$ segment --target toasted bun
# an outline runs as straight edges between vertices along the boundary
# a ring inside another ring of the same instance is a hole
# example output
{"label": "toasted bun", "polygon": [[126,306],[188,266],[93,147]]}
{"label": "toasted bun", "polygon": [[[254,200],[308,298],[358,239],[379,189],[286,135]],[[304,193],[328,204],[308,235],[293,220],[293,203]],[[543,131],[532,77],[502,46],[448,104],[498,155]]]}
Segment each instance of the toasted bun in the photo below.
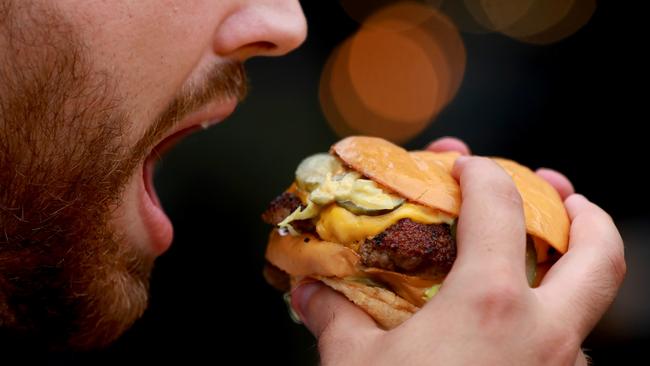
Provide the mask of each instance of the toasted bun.
{"label": "toasted bun", "polygon": [[310,234],[304,234],[297,236],[287,235],[281,236],[277,230],[273,230],[270,236],[266,251],[266,259],[274,265],[293,276],[312,276],[316,275],[342,278],[361,274],[358,264],[360,259],[358,254],[352,250],[342,245],[321,240]]}
{"label": "toasted bun", "polygon": [[460,207],[460,191],[458,185],[451,175],[442,168],[419,163],[405,150],[400,147],[380,138],[355,136],[343,139],[332,147],[330,152],[340,158],[346,165],[409,200],[433,208],[441,210],[457,217]]}
{"label": "toasted bun", "polygon": [[328,286],[344,294],[347,298],[365,311],[382,327],[386,329],[391,329],[402,323],[420,309],[388,290],[378,287],[374,287],[355,282],[351,282],[336,278],[330,278],[319,276],[314,277],[320,280]]}
{"label": "toasted bun", "polygon": [[[528,168],[510,160],[499,158],[493,158],[512,178],[522,198],[527,229],[528,234],[536,238],[536,245],[549,244],[561,253],[565,253],[568,248],[568,242],[570,222],[563,203],[557,191],[547,182],[541,178]],[[450,175],[455,161],[460,154],[456,153],[435,153],[427,151],[410,152],[411,157],[422,165],[426,165],[428,169],[442,168]]]}
{"label": "toasted bun", "polygon": [[[459,185],[451,175],[454,162],[459,153],[435,153],[427,151],[409,152],[383,139],[371,137],[353,136],[342,140],[332,147],[331,152],[335,154],[348,166],[393,191],[414,202],[458,216],[461,201]],[[495,158],[494,160],[510,174],[523,199],[527,232],[535,238],[537,246],[549,244],[561,253],[565,253],[568,247],[569,219],[560,196],[552,186],[529,169],[510,160]]]}
{"label": "toasted bun", "polygon": [[[391,329],[407,319],[424,304],[423,292],[437,282],[429,280],[375,268],[364,268],[360,264],[360,257],[355,251],[341,244],[324,241],[311,234],[304,234],[297,236],[281,235],[274,229],[270,236],[266,254],[267,260],[290,275],[292,278],[306,276],[318,279],[344,295],[367,312],[384,328]],[[409,152],[387,141],[378,138],[354,136],[340,141],[332,147],[331,153],[339,157],[346,165],[390,190],[413,202],[444,212],[454,217],[458,216],[461,201],[459,185],[450,174],[459,153],[434,153],[426,151]],[[561,253],[566,253],[568,240],[569,220],[559,195],[550,185],[526,167],[505,159],[493,159],[511,175],[522,197],[528,233],[534,237],[539,256],[547,242]],[[355,277],[371,277],[389,285],[395,292],[354,281]],[[538,265],[538,275],[545,273]]]}

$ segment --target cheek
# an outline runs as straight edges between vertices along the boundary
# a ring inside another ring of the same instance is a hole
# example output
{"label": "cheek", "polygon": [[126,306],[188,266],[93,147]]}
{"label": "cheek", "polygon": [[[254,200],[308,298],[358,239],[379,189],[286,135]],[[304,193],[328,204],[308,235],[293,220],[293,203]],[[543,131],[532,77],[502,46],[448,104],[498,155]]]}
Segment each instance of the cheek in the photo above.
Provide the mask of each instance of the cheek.
{"label": "cheek", "polygon": [[86,2],[68,0],[63,3],[71,6],[68,15],[82,33],[95,68],[107,76],[110,88],[114,89],[126,114],[133,123],[131,136],[141,136],[152,121],[166,106],[188,78],[211,54],[214,30],[233,5],[233,1],[224,1],[221,9],[217,12],[208,0],[179,1],[161,0]]}

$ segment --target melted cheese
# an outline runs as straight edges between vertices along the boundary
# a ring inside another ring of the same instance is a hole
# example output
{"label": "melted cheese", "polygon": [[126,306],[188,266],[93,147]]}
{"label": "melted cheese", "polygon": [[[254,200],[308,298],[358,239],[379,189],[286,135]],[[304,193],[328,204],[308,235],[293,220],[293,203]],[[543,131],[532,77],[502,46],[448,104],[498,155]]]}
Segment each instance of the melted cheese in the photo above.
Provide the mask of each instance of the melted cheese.
{"label": "melted cheese", "polygon": [[441,212],[422,206],[406,203],[387,214],[375,216],[356,215],[335,204],[330,205],[322,210],[318,221],[316,227],[317,232],[323,240],[346,245],[350,245],[374,236],[382,232],[401,219],[408,218],[416,222],[424,224],[431,224],[446,223],[451,225],[455,219]]}

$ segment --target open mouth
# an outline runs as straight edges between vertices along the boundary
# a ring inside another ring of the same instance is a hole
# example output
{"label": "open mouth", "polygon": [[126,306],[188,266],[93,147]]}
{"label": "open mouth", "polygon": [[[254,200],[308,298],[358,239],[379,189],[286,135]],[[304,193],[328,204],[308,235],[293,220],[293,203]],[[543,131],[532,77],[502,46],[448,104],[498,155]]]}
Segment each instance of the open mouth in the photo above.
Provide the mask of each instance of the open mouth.
{"label": "open mouth", "polygon": [[156,145],[143,164],[140,199],[140,215],[143,220],[150,238],[151,247],[156,255],[160,255],[170,247],[173,235],[173,228],[169,219],[163,210],[161,203],[154,186],[153,177],[156,164],[162,156],[174,147],[179,141],[198,130],[207,128],[220,122],[232,113],[236,106],[236,99],[225,103],[221,101],[216,101],[208,104],[198,111],[191,114],[180,123],[176,129]]}
{"label": "open mouth", "polygon": [[162,207],[153,183],[153,177],[156,163],[170,150],[179,142],[184,138],[201,128],[201,126],[193,126],[177,132],[166,138],[155,147],[145,161],[143,168],[143,177],[145,190],[149,195],[152,202],[161,209]]}

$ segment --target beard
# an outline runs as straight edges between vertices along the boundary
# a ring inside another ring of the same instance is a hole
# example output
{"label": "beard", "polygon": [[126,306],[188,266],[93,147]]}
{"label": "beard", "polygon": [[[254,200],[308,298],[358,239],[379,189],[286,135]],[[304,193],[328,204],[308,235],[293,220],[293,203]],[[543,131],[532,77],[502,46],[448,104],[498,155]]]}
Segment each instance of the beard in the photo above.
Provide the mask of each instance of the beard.
{"label": "beard", "polygon": [[28,12],[0,1],[0,92],[0,335],[44,346],[85,348],[106,345],[120,335],[140,317],[147,306],[149,278],[153,263],[152,256],[127,243],[119,229],[112,226],[111,218],[122,199],[125,187],[159,139],[185,115],[215,98],[244,97],[246,90],[245,76],[241,63],[228,63],[214,68],[202,84],[185,87],[136,144],[126,144],[124,136],[133,123],[121,109],[109,74],[94,70],[89,58],[84,52],[87,48],[71,27],[52,9],[37,13],[48,21],[41,22]]}

